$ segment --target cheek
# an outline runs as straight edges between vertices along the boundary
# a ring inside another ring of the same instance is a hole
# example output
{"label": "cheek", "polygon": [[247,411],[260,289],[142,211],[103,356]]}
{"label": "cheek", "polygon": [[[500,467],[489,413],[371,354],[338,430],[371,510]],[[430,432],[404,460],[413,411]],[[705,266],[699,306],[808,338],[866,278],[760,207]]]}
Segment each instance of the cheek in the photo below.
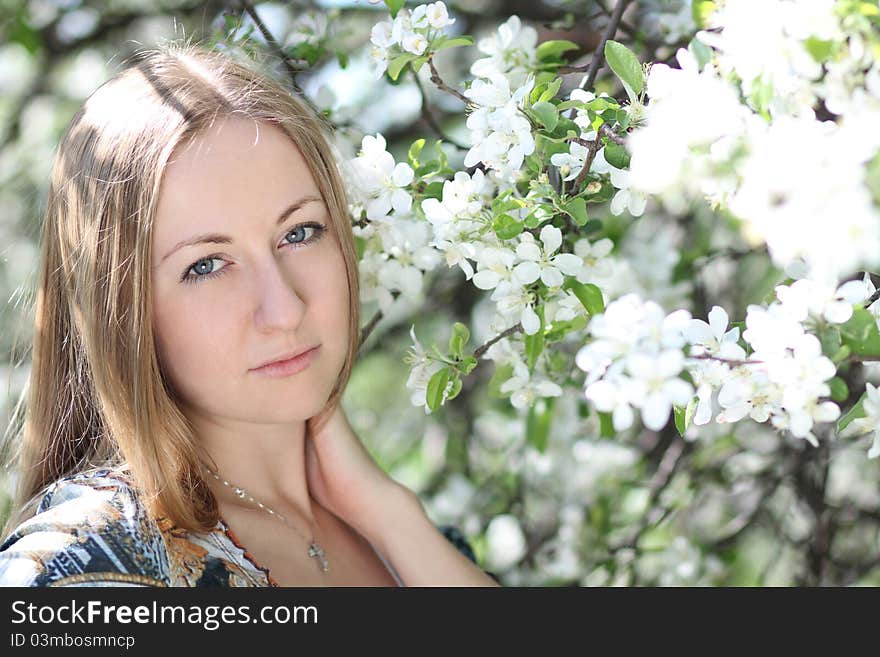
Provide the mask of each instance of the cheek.
{"label": "cheek", "polygon": [[350,304],[349,299],[349,285],[345,267],[345,262],[341,253],[336,249],[325,274],[322,278],[316,298],[320,300],[321,314],[321,323],[325,326],[327,331],[333,331],[333,336],[325,335],[324,339],[331,340],[336,346],[338,351],[347,352],[349,337]]}
{"label": "cheek", "polygon": [[209,387],[215,391],[229,375],[222,376],[224,362],[228,368],[228,361],[217,356],[229,352],[229,346],[223,347],[227,327],[222,323],[229,320],[220,313],[208,313],[191,305],[185,306],[172,302],[164,304],[162,312],[157,314],[155,308],[153,324],[156,348],[164,375],[177,394],[185,400],[194,401]]}

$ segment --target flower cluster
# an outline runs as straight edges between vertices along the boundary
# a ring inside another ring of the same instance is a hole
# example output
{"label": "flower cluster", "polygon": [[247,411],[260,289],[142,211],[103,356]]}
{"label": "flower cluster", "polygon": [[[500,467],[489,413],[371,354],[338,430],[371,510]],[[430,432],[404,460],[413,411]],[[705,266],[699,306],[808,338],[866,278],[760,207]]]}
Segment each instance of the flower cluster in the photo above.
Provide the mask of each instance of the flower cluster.
{"label": "flower cluster", "polygon": [[489,71],[490,78],[477,78],[464,94],[477,107],[468,115],[467,126],[471,132],[472,146],[465,156],[464,165],[470,167],[483,163],[504,178],[511,179],[522,166],[525,157],[534,151],[535,145],[530,122],[521,110],[535,82],[531,76],[519,87],[512,91],[508,77],[496,71]]}
{"label": "flower cluster", "polygon": [[481,39],[477,42],[477,48],[486,56],[475,61],[469,70],[474,77],[490,79],[499,74],[506,76],[512,86],[520,86],[533,71],[537,63],[536,51],[538,32],[532,27],[523,25],[518,16],[514,15],[499,27],[496,33]]}
{"label": "flower cluster", "polygon": [[[593,173],[609,175],[611,184],[618,190],[612,199],[609,208],[613,216],[621,215],[625,209],[634,217],[641,216],[644,212],[648,197],[640,191],[630,189],[628,170],[613,166],[605,158],[605,146],[601,146],[594,155],[589,171]],[[587,109],[591,104],[598,109],[611,105],[616,106],[616,102],[605,93],[600,94],[598,102],[594,103],[596,96],[591,92],[576,88],[570,92],[568,100],[580,103],[576,108],[574,123],[581,129],[580,140],[592,141],[597,139],[597,130],[592,127],[592,121]],[[559,168],[563,181],[575,180],[581,175],[590,151],[581,141],[572,140],[567,153],[554,153],[550,159],[552,164]]]}
{"label": "flower cluster", "polygon": [[[838,283],[880,253],[880,219],[876,205],[878,183],[869,170],[880,149],[880,134],[870,128],[880,116],[880,72],[874,60],[872,36],[857,22],[845,39],[841,14],[830,0],[814,0],[805,10],[791,0],[771,0],[761,29],[767,43],[750,50],[749,3],[730,0],[700,18],[707,29],[676,54],[677,67],[657,62],[645,72],[635,58],[608,62],[626,87],[629,104],[578,87],[559,94],[563,81],[547,70],[569,43],[538,44],[536,31],[513,16],[476,44],[480,54],[463,89],[472,146],[464,154],[462,171],[420,163],[411,148],[409,162],[395,162],[381,135],[366,136],[350,168],[355,234],[362,241],[362,300],[375,300],[387,311],[396,292],[417,300],[426,274],[443,261],[488,295],[486,322],[491,336],[519,325],[523,333],[498,340],[483,355],[496,365],[496,390],[519,409],[533,408],[538,399],[562,396],[564,349],[542,355],[544,339],[577,348],[576,365],[585,372],[584,397],[621,432],[640,419],[645,428],[661,430],[677,407],[688,424],[728,423],[750,418],[816,444],[815,427],[842,415],[830,392],[838,368],[827,352],[840,336],[827,328],[843,326],[874,289],[869,280]],[[743,323],[731,328],[726,310],[715,304],[704,321],[693,316],[681,228],[666,219],[692,210],[695,199],[727,212],[726,236],[715,248],[766,246],[771,260],[795,281],[777,287],[773,303],[749,306]],[[404,9],[372,29],[371,42],[378,73],[411,61],[415,70],[448,39],[441,32],[453,22],[442,2]],[[428,388],[436,406],[440,370],[451,371],[442,400],[455,396],[453,380],[463,373],[463,354],[427,354],[413,336],[409,387],[413,403],[429,409]],[[694,30],[688,2],[645,4],[642,17],[663,14],[662,41]],[[567,234],[568,218],[582,227],[588,220],[585,203],[608,201],[606,217],[646,215],[649,195],[661,201],[657,210],[637,222],[591,221],[584,235]],[[868,431],[874,425],[868,390],[853,430]],[[813,109],[821,99],[837,121],[818,121]],[[880,328],[880,303],[869,309]],[[681,308],[666,315],[662,306]],[[837,217],[832,231],[826,218]]]}
{"label": "flower cluster", "polygon": [[[880,246],[880,216],[866,171],[880,150],[880,135],[870,127],[880,118],[880,69],[860,27],[834,0],[772,0],[762,5],[761,21],[754,22],[754,8],[749,2],[725,2],[710,17],[707,30],[698,33],[690,49],[677,52],[678,70],[661,63],[652,65],[647,84],[650,102],[645,112],[645,126],[630,137],[632,187],[660,198],[674,212],[682,212],[690,200],[704,199],[727,208],[742,221],[742,231],[751,244],[766,243],[773,261],[780,267],[798,267],[800,274],[833,284],[857,269],[869,267]],[[814,109],[821,99],[828,111],[838,114],[837,120],[818,119]],[[831,214],[839,218],[833,231],[827,230],[827,219]]]}
{"label": "flower cluster", "polygon": [[619,432],[633,425],[635,409],[640,409],[642,424],[653,430],[661,430],[668,421],[673,405],[686,406],[694,394],[693,386],[681,377],[685,366],[683,329],[691,316],[685,310],[666,315],[659,305],[651,301],[642,301],[636,294],[628,294],[609,304],[605,312],[591,318],[587,328],[592,340],[577,352],[576,365],[586,373],[585,395],[599,411],[611,413],[614,429]]}
{"label": "flower cluster", "polygon": [[387,68],[390,61],[402,54],[422,55],[428,50],[430,42],[436,37],[444,32],[445,28],[454,23],[455,19],[449,17],[445,3],[439,1],[428,4],[419,5],[411,11],[404,8],[400,9],[394,19],[376,23],[371,32],[371,39],[372,48],[370,54],[376,78],[380,78]]}
{"label": "flower cluster", "polygon": [[414,175],[412,167],[406,162],[397,162],[386,149],[386,141],[381,134],[364,136],[359,154],[344,168],[349,184],[352,215],[357,218],[366,217],[368,224],[353,227],[354,234],[364,241],[364,250],[360,263],[361,301],[377,301],[383,310],[388,310],[393,302],[392,292],[397,291],[412,302],[418,299],[422,293],[424,273],[434,268],[441,261],[437,250],[430,246],[430,230],[423,222],[415,220],[411,212],[413,201],[411,191]]}
{"label": "flower cluster", "polygon": [[599,411],[611,413],[614,427],[618,431],[632,426],[635,408],[640,409],[643,424],[657,431],[668,422],[673,405],[684,408],[695,402],[692,421],[699,426],[708,423],[719,406],[716,422],[735,422],[748,416],[759,423],[769,421],[776,428],[818,445],[812,426],[838,419],[841,409],[831,400],[829,381],[837,374],[835,364],[823,353],[819,338],[807,330],[821,322],[841,325],[852,316],[853,304],[865,301],[868,291],[864,281],[851,281],[835,290],[820,282],[803,279],[776,289],[778,301],[765,306],[750,305],[741,337],[739,327],[728,328],[728,315],[720,306],[713,306],[705,323],[682,309],[666,315],[658,304],[631,294],[611,302],[605,312],[592,318],[587,328],[592,338],[577,354],[576,365],[586,372],[585,395]]}

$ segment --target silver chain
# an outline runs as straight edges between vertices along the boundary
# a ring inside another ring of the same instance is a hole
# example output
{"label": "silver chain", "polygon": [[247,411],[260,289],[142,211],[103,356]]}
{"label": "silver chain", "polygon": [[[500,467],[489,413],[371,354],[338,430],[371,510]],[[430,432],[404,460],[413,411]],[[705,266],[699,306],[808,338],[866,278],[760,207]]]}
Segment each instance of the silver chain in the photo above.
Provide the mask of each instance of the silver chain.
{"label": "silver chain", "polygon": [[283,516],[267,506],[253,498],[245,489],[234,485],[221,477],[216,473],[206,468],[210,474],[224,485],[230,488],[240,499],[247,499],[295,531],[309,542],[307,556],[316,558],[320,563],[322,571],[326,573],[330,568],[323,549],[317,543],[312,536],[311,540],[297,528],[293,525]]}

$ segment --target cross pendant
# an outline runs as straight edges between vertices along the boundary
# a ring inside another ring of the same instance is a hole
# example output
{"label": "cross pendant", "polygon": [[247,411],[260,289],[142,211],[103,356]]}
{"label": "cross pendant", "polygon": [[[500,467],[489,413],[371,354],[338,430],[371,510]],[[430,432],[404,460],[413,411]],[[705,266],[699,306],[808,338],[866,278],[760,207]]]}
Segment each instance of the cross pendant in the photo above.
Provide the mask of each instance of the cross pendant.
{"label": "cross pendant", "polygon": [[308,553],[310,557],[315,557],[320,560],[322,568],[324,572],[328,572],[328,563],[325,557],[325,554],[323,549],[314,542],[309,545]]}

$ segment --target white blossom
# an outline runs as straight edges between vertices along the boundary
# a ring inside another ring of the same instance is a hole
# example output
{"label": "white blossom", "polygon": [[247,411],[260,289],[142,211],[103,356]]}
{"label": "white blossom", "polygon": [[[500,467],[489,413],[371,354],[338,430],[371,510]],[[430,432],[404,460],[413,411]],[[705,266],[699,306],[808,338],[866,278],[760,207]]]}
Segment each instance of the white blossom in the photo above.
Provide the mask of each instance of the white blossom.
{"label": "white blossom", "polygon": [[374,136],[368,135],[363,138],[361,151],[358,157],[351,161],[352,176],[356,182],[357,189],[365,204],[367,218],[373,220],[383,219],[392,209],[398,214],[405,214],[409,212],[413,199],[405,188],[413,182],[414,170],[405,162],[395,163],[393,156],[386,151],[386,141],[380,133]]}
{"label": "white blossom", "polygon": [[574,276],[581,272],[582,266],[582,260],[574,254],[565,253],[554,255],[561,245],[562,239],[562,234],[559,228],[548,224],[541,229],[540,238],[544,248],[538,246],[531,233],[525,232],[520,235],[520,243],[516,248],[516,254],[523,260],[514,269],[515,276],[524,283],[529,284],[540,278],[545,285],[550,288],[561,287],[564,281],[563,274]]}
{"label": "white blossom", "polygon": [[871,460],[880,456],[880,390],[870,382],[866,382],[866,388],[862,403],[863,416],[852,420],[841,435],[846,436],[861,435],[873,433],[873,440],[867,455]]}
{"label": "white blossom", "polygon": [[522,409],[532,406],[539,397],[557,397],[563,394],[562,388],[558,384],[530,373],[528,368],[523,361],[515,361],[513,376],[501,385],[499,389],[502,393],[511,394],[511,404],[518,409]]}
{"label": "white blossom", "polygon": [[514,15],[499,27],[496,34],[480,39],[477,43],[477,48],[488,56],[474,62],[469,72],[476,77],[490,78],[497,73],[504,74],[516,84],[521,83],[537,64],[536,48],[537,44],[537,31],[532,27],[522,25],[518,16]]}

